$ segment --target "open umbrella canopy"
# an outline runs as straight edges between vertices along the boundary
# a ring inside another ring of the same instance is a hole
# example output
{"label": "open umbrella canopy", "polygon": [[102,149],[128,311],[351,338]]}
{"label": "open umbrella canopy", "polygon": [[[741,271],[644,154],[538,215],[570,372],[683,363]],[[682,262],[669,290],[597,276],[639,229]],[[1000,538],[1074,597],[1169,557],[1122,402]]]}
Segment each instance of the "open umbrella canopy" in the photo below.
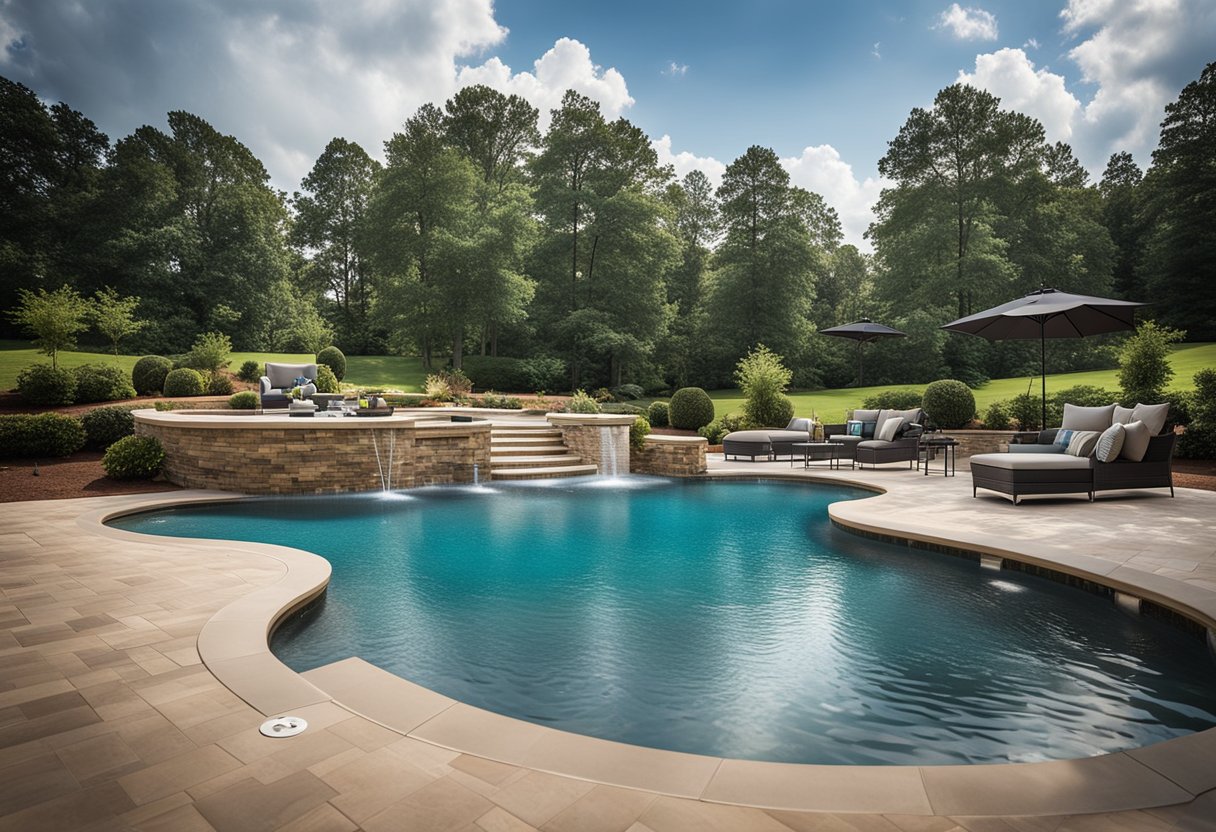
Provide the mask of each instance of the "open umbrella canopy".
{"label": "open umbrella canopy", "polygon": [[1072,294],[1049,288],[1042,288],[1016,300],[961,318],[943,326],[947,330],[977,335],[990,340],[1040,340],[1042,415],[1044,429],[1046,425],[1045,360],[1045,339],[1050,338],[1075,338],[1134,329],[1134,311],[1144,303]]}
{"label": "open umbrella canopy", "polygon": [[852,339],[858,342],[858,362],[859,370],[858,387],[863,385],[862,345],[884,338],[906,337],[906,333],[881,324],[875,323],[868,318],[863,318],[858,321],[844,325],[818,330],[821,334]]}

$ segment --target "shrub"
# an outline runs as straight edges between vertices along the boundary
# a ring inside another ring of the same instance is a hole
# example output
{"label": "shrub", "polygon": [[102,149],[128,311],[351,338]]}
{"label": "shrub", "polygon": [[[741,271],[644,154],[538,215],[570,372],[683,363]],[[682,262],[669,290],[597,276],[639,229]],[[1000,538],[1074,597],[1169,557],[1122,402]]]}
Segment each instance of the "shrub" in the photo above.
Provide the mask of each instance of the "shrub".
{"label": "shrub", "polygon": [[915,390],[886,390],[866,397],[863,402],[863,408],[868,409],[881,409],[906,410],[921,407],[922,401],[922,392]]}
{"label": "shrub", "polygon": [[449,401],[452,397],[452,393],[445,377],[440,374],[431,374],[426,377],[424,384],[424,393],[427,398],[434,401],[443,402]]}
{"label": "shrub", "polygon": [[331,367],[325,364],[318,364],[317,371],[317,376],[315,383],[318,392],[335,394],[341,392],[338,379]]}
{"label": "shrub", "polygon": [[163,395],[170,397],[202,396],[205,388],[203,376],[196,370],[189,368],[179,368],[169,372],[164,380]]}
{"label": "shrub", "polygon": [[614,394],[608,388],[602,387],[594,391],[591,397],[601,404],[615,401]]}
{"label": "shrub", "polygon": [[743,425],[742,417],[726,414],[699,429],[698,433],[706,438],[711,445],[717,445],[721,444],[723,437],[729,433],[742,429]]}
{"label": "shrub", "polygon": [[117,366],[106,364],[85,364],[75,367],[71,371],[76,381],[75,402],[82,403],[103,402],[134,398],[136,393],[125,372]]}
{"label": "shrub", "polygon": [[17,389],[23,399],[30,404],[40,406],[55,406],[72,404],[75,399],[77,382],[72,372],[63,368],[55,368],[48,364],[38,364],[26,366],[17,376]]}
{"label": "shrub", "polygon": [[784,427],[792,416],[793,410],[792,403],[784,394],[793,375],[783,364],[781,356],[773,352],[763,345],[759,345],[738,362],[734,377],[745,397],[744,414],[745,421],[755,427]]}
{"label": "shrub", "polygon": [[386,404],[398,407],[420,407],[426,399],[423,395],[411,394],[407,395],[398,394],[394,395],[385,395]]}
{"label": "shrub", "polygon": [[150,479],[158,473],[163,465],[165,454],[160,442],[154,437],[132,435],[119,440],[109,447],[103,456],[102,465],[108,477],[115,479]]}
{"label": "shrub", "polygon": [[1192,422],[1178,439],[1176,450],[1176,455],[1181,458],[1211,460],[1216,459],[1216,423],[1208,422]]}
{"label": "shrub", "polygon": [[86,443],[86,432],[81,420],[64,414],[54,413],[0,415],[0,457],[66,457],[81,449]]}
{"label": "shrub", "polygon": [[332,371],[337,381],[341,381],[345,377],[347,366],[346,358],[343,352],[335,346],[328,346],[321,350],[316,355],[316,362],[320,365],[328,366]]}
{"label": "shrub", "polygon": [[139,359],[134,366],[132,372],[132,380],[135,391],[140,395],[156,395],[162,392],[166,376],[173,368],[173,363],[169,358],[153,355],[149,355]]}
{"label": "shrub", "polygon": [[229,397],[228,404],[231,409],[251,410],[258,408],[260,398],[257,392],[253,391],[240,391]]}
{"label": "shrub", "polygon": [[242,363],[237,375],[238,379],[247,383],[253,383],[258,382],[262,374],[262,368],[258,361],[252,360],[247,360]]}
{"label": "shrub", "polygon": [[224,368],[229,364],[232,350],[232,344],[228,336],[218,332],[207,332],[197,338],[185,358],[185,363],[187,367],[203,372],[214,372]]}
{"label": "shrub", "polygon": [[639,415],[631,425],[629,430],[630,442],[631,447],[638,450],[642,449],[645,443],[645,437],[651,433],[651,426],[647,419],[643,416]]}
{"label": "shrub", "polygon": [[714,405],[707,393],[700,387],[687,387],[677,390],[670,400],[668,407],[669,424],[674,428],[688,430],[696,430],[710,423],[714,417]]}
{"label": "shrub", "polygon": [[624,384],[612,389],[612,393],[617,400],[634,400],[642,397],[645,392],[642,387],[636,384]]}
{"label": "shrub", "polygon": [[615,402],[610,402],[601,405],[601,412],[613,414],[623,414],[639,416],[645,416],[647,412],[644,408],[627,403]]}
{"label": "shrub", "polygon": [[1132,405],[1138,402],[1149,403],[1160,402],[1173,373],[1169,360],[1169,345],[1182,339],[1185,335],[1181,331],[1159,326],[1149,321],[1140,325],[1135,334],[1126,341],[1120,354],[1118,375],[1125,404]]}
{"label": "shrub", "polygon": [[466,356],[462,362],[464,370],[472,380],[476,389],[483,390],[490,389],[517,392],[560,389],[567,382],[565,364],[557,359],[540,357],[527,359],[487,356]]}
{"label": "shrub", "polygon": [[105,449],[118,440],[134,433],[134,419],[132,414],[133,408],[122,406],[99,407],[86,413],[80,418],[86,434],[86,440],[89,447],[101,449]]}
{"label": "shrub", "polygon": [[965,427],[976,416],[976,405],[973,391],[959,380],[946,379],[932,382],[924,389],[922,406],[928,418],[939,427],[946,429],[955,429]]}
{"label": "shrub", "polygon": [[468,397],[472,390],[473,386],[471,379],[460,369],[449,369],[442,371],[441,375],[444,377],[449,389],[454,400],[462,400]]}
{"label": "shrub", "polygon": [[207,394],[214,396],[227,396],[232,395],[236,387],[230,375],[222,371],[216,371],[209,374],[205,381]]}
{"label": "shrub", "polygon": [[1193,377],[1196,388],[1192,396],[1190,408],[1192,420],[1216,424],[1216,369],[1206,368],[1198,371]]}
{"label": "shrub", "polygon": [[647,415],[651,425],[655,427],[667,427],[669,423],[669,414],[668,403],[661,401],[654,401],[649,407]]}
{"label": "shrub", "polygon": [[522,402],[517,398],[496,393],[492,391],[488,391],[479,399],[472,402],[473,406],[485,408],[508,409],[522,409]]}
{"label": "shrub", "polygon": [[593,414],[600,413],[601,409],[598,402],[583,390],[576,390],[567,407],[567,412],[583,414]]}
{"label": "shrub", "polygon": [[154,409],[159,412],[167,412],[182,409],[180,403],[169,401],[157,401],[153,403]]}
{"label": "shrub", "polygon": [[1019,394],[1008,402],[1010,416],[1017,426],[1020,431],[1035,431],[1043,429],[1042,420],[1041,398],[1030,394]]}
{"label": "shrub", "polygon": [[992,430],[1007,430],[1010,425],[1010,413],[1008,403],[1003,401],[996,401],[991,404],[983,416],[984,428]]}

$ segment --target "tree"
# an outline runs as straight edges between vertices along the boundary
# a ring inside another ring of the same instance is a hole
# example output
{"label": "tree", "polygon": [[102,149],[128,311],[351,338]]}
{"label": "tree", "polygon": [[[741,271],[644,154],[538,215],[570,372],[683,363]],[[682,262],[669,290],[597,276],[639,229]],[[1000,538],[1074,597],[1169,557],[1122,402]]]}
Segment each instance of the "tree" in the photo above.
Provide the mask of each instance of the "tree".
{"label": "tree", "polygon": [[509,183],[521,181],[523,173],[522,167],[530,150],[539,144],[540,136],[537,128],[538,110],[518,95],[507,96],[483,84],[463,88],[445,104],[444,129],[449,141],[477,167],[484,183],[501,192]]}
{"label": "tree", "polygon": [[821,195],[798,187],[793,187],[790,192],[791,206],[805,226],[813,245],[829,254],[835,251],[842,241],[843,237],[842,227],[836,211],[828,205]]}
{"label": "tree", "polygon": [[1154,225],[1145,260],[1148,286],[1163,325],[1186,329],[1192,339],[1216,340],[1216,208],[1216,62],[1206,65],[1198,80],[1189,83],[1166,109],[1158,147],[1154,152],[1148,179]]}
{"label": "tree", "polygon": [[118,347],[121,339],[139,332],[147,325],[146,321],[135,319],[135,311],[141,302],[138,297],[122,297],[111,287],[104,287],[95,294],[90,311],[91,318],[98,331],[110,341],[114,355],[118,355]]}
{"label": "tree", "polygon": [[1158,403],[1164,398],[1167,385],[1175,373],[1169,363],[1169,344],[1183,340],[1185,333],[1147,321],[1140,325],[1133,336],[1126,341],[1120,354],[1119,380],[1127,407],[1139,403]]}
{"label": "tree", "polygon": [[305,272],[309,283],[321,294],[334,300],[343,345],[352,350],[365,351],[369,344],[369,318],[374,295],[370,259],[366,256],[367,212],[374,180],[381,167],[356,143],[336,138],[331,140],[302,183],[305,193],[296,193],[292,199],[296,216],[291,231],[292,241],[298,249],[310,255]]}
{"label": "tree", "polygon": [[793,407],[785,393],[792,378],[792,373],[784,366],[782,357],[761,344],[759,344],[737,363],[734,379],[745,396],[743,410],[746,423],[757,428],[768,427],[784,427],[793,413]]}
{"label": "tree", "polygon": [[1115,262],[1112,277],[1112,287],[1119,297],[1131,300],[1139,299],[1143,292],[1143,282],[1138,268],[1143,252],[1146,228],[1143,213],[1143,174],[1130,153],[1120,152],[1110,156],[1098,188],[1102,199],[1102,220],[1116,248]]}
{"label": "tree", "polygon": [[90,306],[87,300],[83,298],[71,287],[65,285],[49,293],[42,289],[33,292],[26,289],[18,289],[19,305],[10,315],[11,319],[33,336],[40,352],[50,356],[53,368],[57,368],[58,351],[75,346],[77,334],[86,329]]}
{"label": "tree", "polygon": [[702,354],[702,339],[708,317],[706,303],[707,276],[713,245],[719,236],[721,227],[719,209],[713,188],[705,174],[698,170],[692,170],[681,181],[668,186],[663,197],[668,209],[666,223],[680,244],[680,263],[666,274],[666,298],[675,310],[667,335],[659,346],[658,351],[668,377],[676,388],[688,386],[695,374],[699,375],[698,365]]}

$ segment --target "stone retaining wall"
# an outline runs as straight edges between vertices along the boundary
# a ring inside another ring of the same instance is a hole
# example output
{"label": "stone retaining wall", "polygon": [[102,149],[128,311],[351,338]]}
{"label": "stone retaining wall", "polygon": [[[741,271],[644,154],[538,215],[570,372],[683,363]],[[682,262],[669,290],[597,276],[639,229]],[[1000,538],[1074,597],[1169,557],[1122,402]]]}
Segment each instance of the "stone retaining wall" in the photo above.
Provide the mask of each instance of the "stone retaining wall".
{"label": "stone retaining wall", "polygon": [[584,463],[597,465],[599,474],[612,474],[614,469],[606,455],[609,448],[614,449],[615,471],[618,475],[631,471],[629,430],[636,418],[631,415],[605,414],[548,414],[547,421],[562,431],[563,441],[569,451],[580,456]]}
{"label": "stone retaining wall", "polygon": [[683,477],[699,475],[707,470],[706,457],[708,442],[704,437],[696,437],[653,435],[647,437],[643,448],[632,452],[630,469],[632,473]]}
{"label": "stone retaining wall", "polygon": [[405,419],[301,419],[284,416],[232,417],[141,411],[136,413],[136,434],[156,436],[166,450],[165,477],[183,487],[215,489],[255,494],[306,494],[380,490],[384,477],[392,488],[473,482],[473,466],[477,463],[482,481],[490,479],[490,424],[415,422]]}
{"label": "stone retaining wall", "polygon": [[1009,443],[1018,432],[1015,431],[973,430],[948,430],[943,434],[955,439],[960,443],[956,450],[957,457],[968,457],[976,454],[1002,452],[1006,450]]}

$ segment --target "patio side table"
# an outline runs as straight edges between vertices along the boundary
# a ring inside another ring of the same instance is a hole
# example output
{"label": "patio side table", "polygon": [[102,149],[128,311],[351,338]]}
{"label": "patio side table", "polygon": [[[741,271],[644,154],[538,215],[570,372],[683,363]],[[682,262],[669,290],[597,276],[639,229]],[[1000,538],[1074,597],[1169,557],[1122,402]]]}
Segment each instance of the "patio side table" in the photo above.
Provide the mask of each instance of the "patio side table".
{"label": "patio side table", "polygon": [[795,455],[801,453],[803,457],[804,468],[809,468],[812,461],[826,461],[830,469],[839,469],[840,463],[840,455],[844,447],[844,443],[826,442],[802,442],[792,443],[791,467],[793,467]]}
{"label": "patio side table", "polygon": [[940,451],[943,463],[943,475],[950,477],[955,476],[956,456],[956,449],[960,443],[952,437],[933,437],[923,440],[920,445],[920,455],[923,459],[924,473],[927,477],[930,472],[930,460]]}

